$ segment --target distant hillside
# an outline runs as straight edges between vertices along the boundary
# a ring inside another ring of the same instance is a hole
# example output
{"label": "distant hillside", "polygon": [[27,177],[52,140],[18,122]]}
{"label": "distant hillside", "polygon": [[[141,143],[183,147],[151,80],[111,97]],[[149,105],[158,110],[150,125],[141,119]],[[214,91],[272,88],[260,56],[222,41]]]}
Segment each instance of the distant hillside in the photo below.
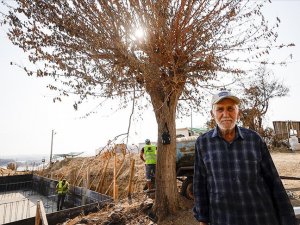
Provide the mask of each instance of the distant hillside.
{"label": "distant hillside", "polygon": [[21,168],[25,169],[27,167],[32,168],[34,165],[34,167],[38,166],[42,164],[41,160],[27,160],[17,161],[14,159],[0,159],[0,167],[7,168],[7,165],[12,162],[16,162],[17,166],[17,168]]}
{"label": "distant hillside", "polygon": [[11,159],[9,160],[13,159],[13,161],[28,161],[32,160],[36,161],[40,160],[41,162],[44,157],[47,161],[49,158],[49,156],[44,154],[24,154],[20,155],[22,154],[16,155],[5,155],[1,154],[1,159]]}
{"label": "distant hillside", "polygon": [[7,164],[14,161],[14,159],[0,159],[0,167],[6,167]]}

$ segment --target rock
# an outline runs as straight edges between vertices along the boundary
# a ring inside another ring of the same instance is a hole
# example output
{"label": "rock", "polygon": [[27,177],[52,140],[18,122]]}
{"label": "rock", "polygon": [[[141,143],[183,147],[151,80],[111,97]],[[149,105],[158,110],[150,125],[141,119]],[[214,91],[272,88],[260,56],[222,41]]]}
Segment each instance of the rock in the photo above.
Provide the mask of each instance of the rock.
{"label": "rock", "polygon": [[145,213],[149,212],[147,211],[151,209],[154,203],[153,204],[153,199],[149,198],[147,199],[140,205],[140,209]]}
{"label": "rock", "polygon": [[118,213],[114,211],[112,212],[108,215],[108,218],[112,220],[113,221],[119,221],[121,217],[122,216]]}
{"label": "rock", "polygon": [[108,215],[108,219],[109,219],[111,223],[110,224],[122,225],[125,224],[125,218],[124,218],[122,213],[114,211],[112,212]]}

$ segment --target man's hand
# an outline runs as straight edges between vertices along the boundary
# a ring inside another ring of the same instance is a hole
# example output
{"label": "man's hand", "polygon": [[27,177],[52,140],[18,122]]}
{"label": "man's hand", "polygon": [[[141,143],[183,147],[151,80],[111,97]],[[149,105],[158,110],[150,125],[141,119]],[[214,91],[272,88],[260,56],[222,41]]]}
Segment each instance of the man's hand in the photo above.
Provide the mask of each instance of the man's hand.
{"label": "man's hand", "polygon": [[198,225],[208,225],[208,223],[204,222],[200,222],[200,224]]}

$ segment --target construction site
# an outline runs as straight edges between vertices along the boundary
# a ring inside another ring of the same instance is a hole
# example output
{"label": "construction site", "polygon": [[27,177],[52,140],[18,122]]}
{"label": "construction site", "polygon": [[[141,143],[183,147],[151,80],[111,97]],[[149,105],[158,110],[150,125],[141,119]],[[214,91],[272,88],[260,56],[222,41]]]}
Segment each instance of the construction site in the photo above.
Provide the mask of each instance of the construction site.
{"label": "construction site", "polygon": [[64,222],[66,217],[73,217],[78,215],[83,212],[88,212],[97,211],[98,208],[111,201],[110,197],[80,187],[72,186],[65,201],[65,209],[58,212],[56,206],[56,196],[55,189],[57,182],[56,180],[46,178],[31,173],[29,174],[6,176],[0,177],[0,224],[34,224],[37,216],[40,215],[48,215],[46,220],[48,224],[56,224],[62,222]]}
{"label": "construction site", "polygon": [[[152,207],[154,197],[144,193],[145,180],[144,175],[144,164],[140,159],[138,153],[131,152],[123,145],[117,145],[108,150],[104,151],[93,157],[83,157],[65,158],[37,171],[20,172],[2,169],[0,180],[0,224],[21,225],[34,224],[62,224],[66,225],[87,224],[155,224],[146,212]],[[299,178],[300,170],[300,151],[293,151],[283,147],[271,150],[272,157],[281,177],[284,185],[293,205],[298,219],[300,219],[300,182]],[[180,198],[184,209],[176,215],[172,215],[163,222],[164,225],[171,225],[198,224],[192,214],[193,200],[181,196]],[[62,177],[66,178],[71,185],[65,201],[65,207],[60,211],[56,210],[56,199],[55,186]],[[178,191],[180,192],[182,182],[178,180]]]}
{"label": "construction site", "polygon": [[[138,154],[132,154],[123,149],[124,145],[118,145],[113,148],[114,152],[108,150],[94,157],[82,157],[70,158],[66,157],[60,161],[58,160],[46,168],[35,171],[28,171],[20,172],[15,170],[1,169],[0,186],[0,224],[18,224],[23,225],[30,224],[34,224],[37,219],[41,220],[42,224],[58,224],[63,223],[79,216],[81,217],[90,213],[98,211],[103,208],[112,207],[118,202],[125,198],[129,197],[133,199],[136,197],[140,198],[143,194],[144,176],[144,166],[142,162],[138,162]],[[66,197],[63,210],[57,211],[56,204],[57,200],[56,186],[58,182],[62,177],[66,178],[70,184],[70,188]],[[45,219],[48,223],[43,222],[43,214]]]}

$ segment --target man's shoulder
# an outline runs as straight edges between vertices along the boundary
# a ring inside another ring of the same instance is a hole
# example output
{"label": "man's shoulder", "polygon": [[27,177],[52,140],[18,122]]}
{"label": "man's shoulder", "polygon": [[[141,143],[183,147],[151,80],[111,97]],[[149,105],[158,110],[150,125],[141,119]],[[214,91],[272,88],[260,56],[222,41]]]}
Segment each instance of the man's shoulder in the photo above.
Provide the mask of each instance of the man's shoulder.
{"label": "man's shoulder", "polygon": [[210,138],[212,137],[214,130],[215,129],[212,129],[200,135],[197,139],[197,141],[198,141]]}
{"label": "man's shoulder", "polygon": [[247,128],[241,127],[238,126],[239,131],[244,138],[251,137],[249,136],[261,139],[261,136],[255,131]]}

